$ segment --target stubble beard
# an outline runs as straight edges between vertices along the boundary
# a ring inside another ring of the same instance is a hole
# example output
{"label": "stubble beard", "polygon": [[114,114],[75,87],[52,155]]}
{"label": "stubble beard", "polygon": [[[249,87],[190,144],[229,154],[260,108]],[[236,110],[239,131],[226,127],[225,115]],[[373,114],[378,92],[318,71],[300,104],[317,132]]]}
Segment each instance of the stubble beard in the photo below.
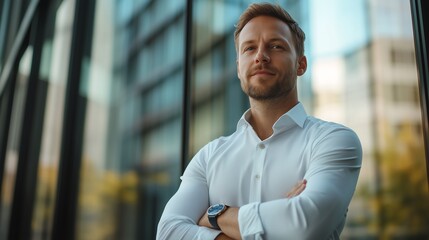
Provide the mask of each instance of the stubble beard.
{"label": "stubble beard", "polygon": [[289,84],[288,83],[283,81],[278,81],[280,82],[277,82],[273,85],[267,88],[255,86],[249,83],[247,89],[243,89],[245,92],[249,97],[259,101],[267,101],[277,99],[283,97],[285,97],[290,94],[290,93],[295,87],[295,85]]}

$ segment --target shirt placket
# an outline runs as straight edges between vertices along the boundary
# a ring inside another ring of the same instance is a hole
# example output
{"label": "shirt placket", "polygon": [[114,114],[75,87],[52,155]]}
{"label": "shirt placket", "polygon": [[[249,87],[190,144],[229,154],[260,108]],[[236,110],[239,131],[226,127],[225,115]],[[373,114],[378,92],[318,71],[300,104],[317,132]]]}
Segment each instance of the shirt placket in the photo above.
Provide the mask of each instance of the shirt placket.
{"label": "shirt placket", "polygon": [[262,192],[261,186],[263,174],[263,170],[267,147],[265,143],[262,142],[256,145],[256,147],[255,156],[253,165],[251,182],[250,195],[250,202],[261,202]]}

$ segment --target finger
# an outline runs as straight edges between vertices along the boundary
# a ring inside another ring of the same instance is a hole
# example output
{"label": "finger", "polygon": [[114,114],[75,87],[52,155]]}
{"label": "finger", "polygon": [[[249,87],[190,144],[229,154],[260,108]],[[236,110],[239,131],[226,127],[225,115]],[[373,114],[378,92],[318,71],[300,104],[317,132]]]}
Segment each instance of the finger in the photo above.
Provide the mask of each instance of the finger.
{"label": "finger", "polygon": [[293,188],[290,192],[291,194],[295,194],[300,188],[303,188],[301,187],[307,183],[305,182],[307,181],[303,180],[299,182],[298,182]]}
{"label": "finger", "polygon": [[295,193],[300,186],[301,183],[297,184],[299,185],[295,185],[287,194],[287,198],[288,196],[289,198],[294,196],[295,194]]}
{"label": "finger", "polygon": [[300,184],[298,188],[295,190],[294,195],[296,196],[302,193],[306,187],[306,183],[301,183],[303,184]]}
{"label": "finger", "polygon": [[287,198],[290,198],[298,195],[303,192],[306,187],[306,185],[307,181],[305,179],[301,181],[296,184],[291,191],[289,191],[286,195]]}

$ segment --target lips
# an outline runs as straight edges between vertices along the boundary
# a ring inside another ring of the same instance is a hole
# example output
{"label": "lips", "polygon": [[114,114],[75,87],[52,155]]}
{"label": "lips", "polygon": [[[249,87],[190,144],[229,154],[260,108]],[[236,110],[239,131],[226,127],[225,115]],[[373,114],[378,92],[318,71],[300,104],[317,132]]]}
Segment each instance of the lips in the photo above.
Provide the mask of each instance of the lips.
{"label": "lips", "polygon": [[257,70],[252,73],[251,76],[260,75],[274,75],[276,74],[272,71],[264,69],[260,69],[262,70]]}

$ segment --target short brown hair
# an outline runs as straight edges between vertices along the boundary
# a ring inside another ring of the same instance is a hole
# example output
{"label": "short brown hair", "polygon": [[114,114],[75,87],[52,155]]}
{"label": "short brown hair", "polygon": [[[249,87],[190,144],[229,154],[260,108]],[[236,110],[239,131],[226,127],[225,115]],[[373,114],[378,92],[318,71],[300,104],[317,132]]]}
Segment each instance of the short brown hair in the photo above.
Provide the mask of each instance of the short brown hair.
{"label": "short brown hair", "polygon": [[261,16],[270,16],[279,19],[287,24],[291,30],[294,35],[294,40],[296,49],[299,56],[304,56],[304,46],[305,34],[296,21],[292,18],[290,14],[280,6],[276,4],[264,3],[254,3],[249,6],[241,15],[235,27],[234,38],[237,51],[238,51],[238,39],[241,32],[245,25],[251,20],[256,17]]}

